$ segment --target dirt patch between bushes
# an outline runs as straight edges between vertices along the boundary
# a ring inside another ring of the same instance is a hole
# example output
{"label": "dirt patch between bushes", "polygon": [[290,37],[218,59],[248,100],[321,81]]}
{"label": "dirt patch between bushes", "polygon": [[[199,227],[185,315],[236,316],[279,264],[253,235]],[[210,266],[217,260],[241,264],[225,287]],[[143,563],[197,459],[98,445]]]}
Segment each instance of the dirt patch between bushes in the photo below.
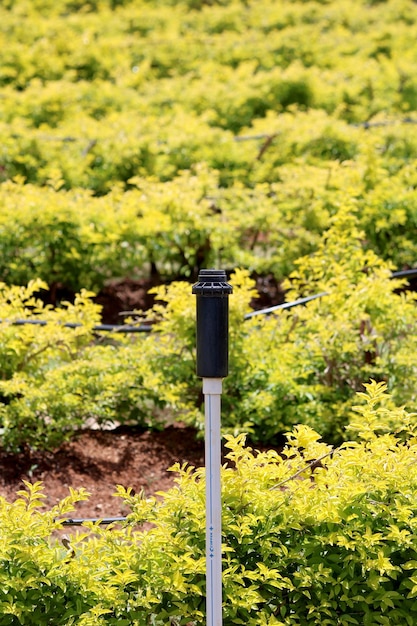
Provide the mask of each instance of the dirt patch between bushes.
{"label": "dirt patch between bushes", "polygon": [[16,497],[16,492],[24,487],[22,480],[31,482],[42,481],[46,497],[44,502],[45,508],[49,509],[69,493],[69,487],[78,488],[83,487],[91,494],[89,500],[78,503],[76,511],[70,517],[111,517],[124,516],[129,512],[121,499],[113,496],[117,484],[133,488],[137,494],[142,490],[147,496],[160,491],[167,491],[174,483],[175,473],[168,471],[175,462],[186,463],[198,467],[204,465],[204,441],[197,440],[195,430],[178,425],[158,432],[121,428],[110,431],[88,430],[81,433],[76,440],[66,443],[53,452],[30,452],[11,455],[0,450],[0,494],[12,502]]}

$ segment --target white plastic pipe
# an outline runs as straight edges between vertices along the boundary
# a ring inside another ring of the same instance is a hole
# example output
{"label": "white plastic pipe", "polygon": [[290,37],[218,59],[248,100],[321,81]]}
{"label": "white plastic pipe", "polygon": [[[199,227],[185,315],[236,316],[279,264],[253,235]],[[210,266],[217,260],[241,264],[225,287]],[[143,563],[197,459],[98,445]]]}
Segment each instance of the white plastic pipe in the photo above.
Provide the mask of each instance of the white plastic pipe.
{"label": "white plastic pipe", "polygon": [[203,378],[203,392],[205,400],[205,455],[206,477],[206,606],[207,626],[222,626],[222,565],[221,542],[221,430],[220,422],[222,383],[222,378]]}

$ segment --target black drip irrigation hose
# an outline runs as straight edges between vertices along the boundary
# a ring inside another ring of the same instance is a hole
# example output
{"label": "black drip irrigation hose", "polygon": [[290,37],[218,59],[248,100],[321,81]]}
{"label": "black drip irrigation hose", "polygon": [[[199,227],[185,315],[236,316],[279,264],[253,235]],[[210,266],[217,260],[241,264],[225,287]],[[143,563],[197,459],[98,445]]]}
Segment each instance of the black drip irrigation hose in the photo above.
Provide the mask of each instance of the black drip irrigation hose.
{"label": "black drip irrigation hose", "polygon": [[[134,333],[151,332],[152,326],[147,324],[133,325],[122,325],[100,324],[92,328],[92,332],[104,332],[102,331],[121,333]],[[12,322],[13,325],[34,325],[45,326],[49,323],[45,320],[25,319],[19,319]],[[83,326],[81,323],[65,323],[62,327],[71,328],[77,328]]]}
{"label": "black drip irrigation hose", "polygon": [[402,270],[396,271],[392,273],[392,278],[413,278],[417,277],[417,268],[413,268],[413,269]]}
{"label": "black drip irrigation hose", "polygon": [[62,520],[54,520],[61,522],[63,526],[80,526],[84,523],[88,523],[88,522],[101,525],[109,525],[114,523],[125,522],[127,519],[127,517],[116,517],[94,518],[70,518]]}
{"label": "black drip irrigation hose", "polygon": [[[326,291],[321,293],[301,298],[291,302],[287,302],[274,306],[254,311],[244,316],[244,320],[259,315],[272,313],[278,310],[288,309],[300,305],[305,304],[315,299],[328,295]],[[152,331],[152,324],[126,325],[121,325],[101,324],[93,327],[93,332],[139,333],[148,333]],[[417,278],[417,268],[404,270],[392,272],[391,278]],[[44,320],[24,319],[14,320],[13,325],[36,325],[45,326],[48,322]],[[82,323],[66,323],[62,326],[69,328],[74,328],[81,327]]]}
{"label": "black drip irrigation hose", "polygon": [[[315,299],[328,295],[328,292],[321,292],[321,293],[301,298],[291,302],[287,302],[274,306],[258,310],[245,315],[244,320],[249,319],[255,316],[259,315],[272,313],[279,310],[283,310],[291,308],[300,305],[305,304]],[[417,277],[417,268],[412,269],[396,271],[391,274],[391,278],[413,278]]]}
{"label": "black drip irrigation hose", "polygon": [[[282,310],[292,308],[299,305],[305,304],[315,299],[328,295],[326,291],[321,293],[301,298],[291,302],[287,302],[274,306],[257,310],[245,315],[243,319],[247,319],[259,315],[272,313],[278,310]],[[152,331],[152,325],[148,324],[132,325],[122,325],[100,324],[92,328],[93,332],[139,333],[148,333]],[[391,278],[417,278],[417,268],[413,269],[403,270],[393,272]],[[45,326],[48,322],[44,320],[26,319],[13,320],[13,325],[34,325]],[[67,328],[74,328],[81,327],[82,323],[66,323],[62,325]]]}
{"label": "black drip irrigation hose", "polygon": [[258,310],[245,315],[244,318],[245,320],[253,317],[259,315],[272,313],[278,310],[288,309],[296,306],[301,305],[318,298],[328,295],[327,292],[321,292],[321,293],[306,297],[298,299],[294,301],[290,302],[286,302],[282,304]]}

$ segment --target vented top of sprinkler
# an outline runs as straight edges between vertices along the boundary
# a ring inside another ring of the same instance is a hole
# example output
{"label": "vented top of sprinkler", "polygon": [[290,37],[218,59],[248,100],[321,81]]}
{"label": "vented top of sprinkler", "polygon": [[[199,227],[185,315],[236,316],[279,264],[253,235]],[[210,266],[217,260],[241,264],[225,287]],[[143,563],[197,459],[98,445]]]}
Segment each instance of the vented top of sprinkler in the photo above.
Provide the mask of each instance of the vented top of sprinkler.
{"label": "vented top of sprinkler", "polygon": [[192,291],[193,295],[211,296],[228,295],[232,293],[232,287],[227,281],[226,273],[224,270],[208,269],[203,269],[199,271],[198,282],[193,286]]}

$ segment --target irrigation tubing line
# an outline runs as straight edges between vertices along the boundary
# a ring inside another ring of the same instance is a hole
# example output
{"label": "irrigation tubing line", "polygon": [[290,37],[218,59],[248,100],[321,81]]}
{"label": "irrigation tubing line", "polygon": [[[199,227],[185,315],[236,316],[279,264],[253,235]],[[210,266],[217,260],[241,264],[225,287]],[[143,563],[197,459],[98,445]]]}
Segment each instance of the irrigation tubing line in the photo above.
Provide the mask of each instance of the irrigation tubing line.
{"label": "irrigation tubing line", "polygon": [[[152,326],[147,324],[133,325],[122,325],[101,324],[93,326],[92,330],[94,332],[104,332],[102,331],[121,333],[134,333],[151,332]],[[46,326],[49,322],[45,320],[27,319],[19,319],[12,322],[12,325],[33,325]],[[69,323],[71,322],[62,324],[63,327],[70,328],[78,328],[84,325],[80,323]],[[0,320],[1,323],[8,320]]]}
{"label": "irrigation tubing line", "polygon": [[392,273],[392,278],[413,278],[417,277],[417,268],[413,268],[413,269],[402,270],[396,271]]}
{"label": "irrigation tubing line", "polygon": [[[417,119],[407,117],[397,120],[392,120],[370,121],[366,121],[354,123],[349,123],[346,125],[353,127],[368,129],[382,127],[386,127],[393,126],[399,124],[417,124]],[[275,132],[254,134],[255,135],[237,135],[234,137],[234,141],[239,142],[256,140],[274,138],[280,133]],[[65,140],[69,140],[67,137]]]}
{"label": "irrigation tubing line", "polygon": [[[355,127],[361,127],[367,129],[405,124],[417,124],[417,119],[409,117],[404,117],[406,118],[375,121],[363,121],[355,123],[347,123],[348,126]],[[37,139],[41,141],[64,142],[62,143],[81,142],[85,140],[81,137],[63,136],[59,136],[40,135]],[[247,141],[261,139],[265,139],[278,133],[262,133],[251,135],[238,135],[234,136],[234,142]],[[86,154],[98,143],[98,139],[94,138],[89,141],[86,148],[84,148],[83,153]],[[25,136],[17,132],[10,135],[12,139],[19,139]]]}
{"label": "irrigation tubing line", "polygon": [[[321,293],[301,298],[291,302],[287,302],[274,306],[258,310],[245,315],[244,319],[249,319],[255,316],[265,314],[274,313],[275,311],[288,309],[300,305],[305,304],[315,299],[328,295],[328,292],[321,292]],[[391,274],[391,278],[413,278],[417,277],[417,268],[412,269],[396,271]]]}
{"label": "irrigation tubing line", "polygon": [[298,299],[297,300],[266,308],[254,311],[244,316],[244,319],[248,319],[258,315],[273,313],[274,311],[279,310],[291,308],[296,306],[301,305],[318,298],[328,295],[327,292],[321,292],[321,293],[306,297]]}
{"label": "irrigation tubing line", "polygon": [[127,517],[106,517],[104,518],[71,518],[60,520],[54,520],[61,522],[63,526],[81,526],[84,522],[89,522],[101,525],[109,525],[114,523],[123,522],[127,521]]}
{"label": "irrigation tubing line", "polygon": [[[287,309],[300,305],[305,304],[315,299],[328,295],[326,291],[321,293],[301,298],[291,302],[287,302],[274,306],[257,310],[245,315],[244,319],[248,319],[255,316],[259,315],[272,313],[278,310]],[[92,330],[96,332],[137,333],[148,333],[152,331],[152,325],[148,324],[132,325],[121,325],[101,324],[93,327]],[[417,278],[417,268],[392,272],[391,278]],[[44,326],[48,324],[46,320],[26,319],[19,319],[12,322],[13,325],[35,325]],[[80,323],[66,323],[62,326],[69,328],[77,328],[83,325]],[[8,320],[0,320],[1,323]]]}

